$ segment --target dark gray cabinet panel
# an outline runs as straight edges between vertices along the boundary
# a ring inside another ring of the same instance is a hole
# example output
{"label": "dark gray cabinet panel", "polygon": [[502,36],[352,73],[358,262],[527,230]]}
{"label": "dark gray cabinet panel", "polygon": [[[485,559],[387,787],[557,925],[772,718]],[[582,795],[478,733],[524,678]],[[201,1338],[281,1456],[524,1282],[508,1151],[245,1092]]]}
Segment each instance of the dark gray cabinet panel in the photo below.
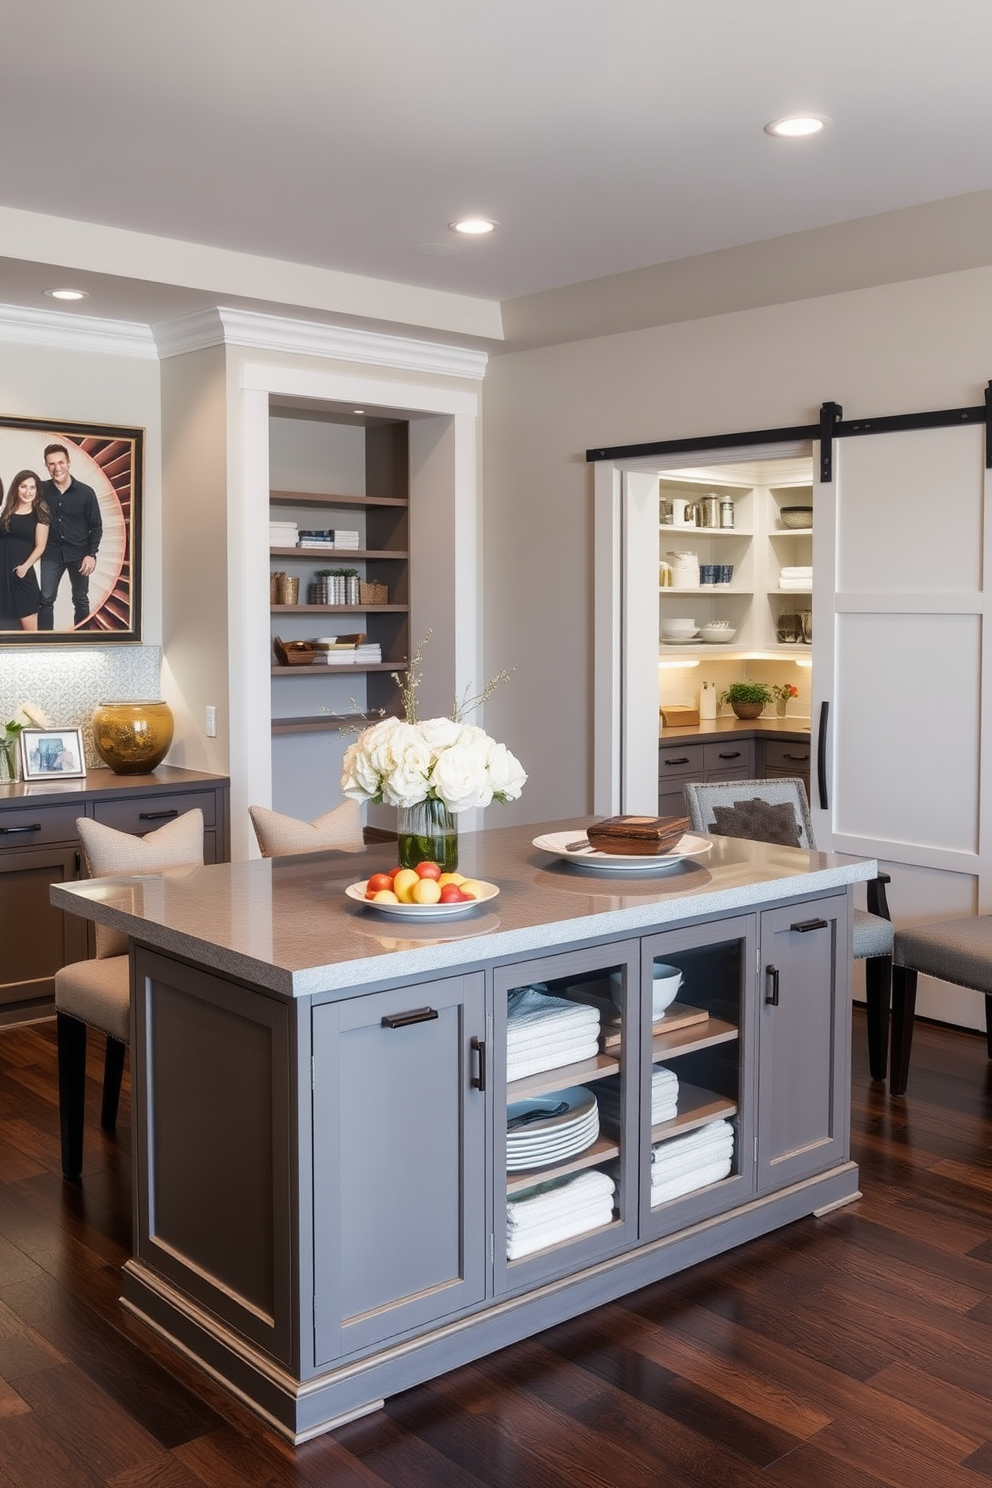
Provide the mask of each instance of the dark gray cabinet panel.
{"label": "dark gray cabinet panel", "polygon": [[847,898],[840,896],[768,911],[761,915],[758,1000],[759,1083],[758,1088],[758,1190],[780,1188],[847,1159],[849,1118],[850,1052],[848,1013],[850,939]]}
{"label": "dark gray cabinet panel", "polygon": [[763,778],[788,777],[797,777],[803,780],[808,794],[810,786],[810,748],[809,744],[799,742],[766,738],[760,742]]}
{"label": "dark gray cabinet panel", "polygon": [[[78,855],[74,847],[56,846],[8,847],[0,853],[0,942],[3,948],[0,965],[0,1017],[7,1015],[4,1021],[16,1021],[18,1015],[30,1016],[54,997],[54,974],[61,966],[87,956],[86,922],[52,907],[48,891],[52,883],[66,883],[78,878]],[[34,821],[44,813],[35,812]]]}
{"label": "dark gray cabinet panel", "polygon": [[729,735],[719,740],[659,747],[659,814],[665,816],[681,816],[685,814],[684,785],[689,782],[753,778],[754,771],[754,743],[752,739]]}
{"label": "dark gray cabinet panel", "polygon": [[479,972],[313,1007],[314,1098],[313,1113],[315,1296],[315,1357],[318,1365],[482,1302],[486,1295],[486,1092],[478,1088],[486,1038],[484,973]]}

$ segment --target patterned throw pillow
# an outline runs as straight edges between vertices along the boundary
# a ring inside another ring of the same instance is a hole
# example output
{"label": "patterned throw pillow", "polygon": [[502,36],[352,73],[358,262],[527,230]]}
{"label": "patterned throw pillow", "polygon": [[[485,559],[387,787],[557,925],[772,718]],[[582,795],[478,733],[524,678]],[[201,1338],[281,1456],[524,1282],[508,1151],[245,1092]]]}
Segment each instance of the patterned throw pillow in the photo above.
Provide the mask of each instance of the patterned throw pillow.
{"label": "patterned throw pillow", "polygon": [[347,800],[313,821],[307,822],[258,806],[248,808],[263,857],[270,858],[329,850],[356,852],[364,849],[360,804],[356,801]]}
{"label": "patterned throw pillow", "polygon": [[[78,819],[76,824],[90,877],[96,877],[159,873],[169,868],[202,866],[203,862],[203,812],[197,807],[143,836],[122,832],[87,818]],[[98,924],[95,928],[97,958],[127,954],[127,936]]]}
{"label": "patterned throw pillow", "polygon": [[791,804],[771,804],[758,798],[740,801],[732,806],[713,806],[714,830],[718,835],[795,847],[800,845],[800,827]]}

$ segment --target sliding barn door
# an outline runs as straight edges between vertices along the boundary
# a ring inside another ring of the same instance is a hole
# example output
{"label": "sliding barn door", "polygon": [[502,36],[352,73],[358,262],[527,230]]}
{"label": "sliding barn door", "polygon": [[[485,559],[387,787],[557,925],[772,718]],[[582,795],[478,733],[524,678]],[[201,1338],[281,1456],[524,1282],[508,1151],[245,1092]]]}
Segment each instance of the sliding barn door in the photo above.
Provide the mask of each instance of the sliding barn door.
{"label": "sliding barn door", "polygon": [[[986,628],[989,561],[983,426],[970,425],[840,438],[833,445],[833,480],[815,489],[812,807],[818,846],[875,857],[892,876],[888,897],[897,925],[991,911],[989,808],[981,792],[984,727],[991,692]],[[924,1015],[977,1028],[985,1026],[980,995],[921,977],[918,1011]]]}

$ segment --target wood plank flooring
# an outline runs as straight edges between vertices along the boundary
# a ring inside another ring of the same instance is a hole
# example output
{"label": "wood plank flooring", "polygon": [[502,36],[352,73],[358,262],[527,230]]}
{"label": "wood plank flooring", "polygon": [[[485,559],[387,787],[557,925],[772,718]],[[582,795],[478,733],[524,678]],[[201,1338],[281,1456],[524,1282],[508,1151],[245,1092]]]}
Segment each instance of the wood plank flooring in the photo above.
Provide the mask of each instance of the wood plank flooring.
{"label": "wood plank flooring", "polygon": [[[809,1488],[981,1488],[992,1483],[992,1073],[982,1037],[919,1025],[907,1099],[893,1100],[867,1079],[863,1017],[855,1013],[854,1155],[861,1165],[864,1200],[821,1220],[806,1220],[389,1401],[384,1410],[295,1450],[127,1317],[118,1306],[119,1272],[130,1242],[127,1089],[116,1139],[88,1129],[84,1183],[73,1189],[59,1177],[54,1025],[0,1032],[0,1488],[407,1488]],[[95,1123],[99,1097],[94,1080],[89,1102]]]}

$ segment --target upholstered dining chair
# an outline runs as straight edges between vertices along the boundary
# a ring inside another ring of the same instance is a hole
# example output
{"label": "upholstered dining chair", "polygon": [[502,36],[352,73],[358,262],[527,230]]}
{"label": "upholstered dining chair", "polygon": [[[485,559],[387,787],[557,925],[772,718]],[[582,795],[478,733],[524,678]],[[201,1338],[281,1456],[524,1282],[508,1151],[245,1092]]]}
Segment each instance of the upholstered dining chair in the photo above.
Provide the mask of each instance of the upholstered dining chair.
{"label": "upholstered dining chair", "polygon": [[308,822],[260,806],[249,806],[249,813],[263,858],[271,858],[330,850],[361,852],[365,847],[361,817],[361,805],[356,801],[347,799],[315,820]]}
{"label": "upholstered dining chair", "polygon": [[903,1095],[906,1091],[912,1043],[918,976],[921,972],[943,981],[980,992],[984,995],[988,1057],[992,1060],[992,915],[980,915],[961,919],[924,923],[897,932],[894,939],[893,961],[890,1095]]}
{"label": "upholstered dining chair", "polygon": [[[684,791],[688,818],[694,830],[812,850],[816,848],[804,782],[797,778],[785,777],[774,779],[746,780],[685,784]],[[892,982],[893,932],[885,891],[890,876],[881,873],[867,884],[869,911],[854,909],[853,958],[865,962],[868,1049],[871,1078],[882,1081],[886,1075],[889,1013]]]}
{"label": "upholstered dining chair", "polygon": [[[93,1028],[107,1036],[100,1126],[112,1132],[116,1122],[126,1049],[130,1040],[130,975],[127,937],[100,924],[95,927],[96,959],[68,964],[55,973],[61,1153],[63,1176],[73,1182],[81,1176],[84,1137],[87,1028]],[[196,808],[143,837],[121,832],[84,817],[76,822],[89,877],[158,873],[203,865],[203,813]]]}

